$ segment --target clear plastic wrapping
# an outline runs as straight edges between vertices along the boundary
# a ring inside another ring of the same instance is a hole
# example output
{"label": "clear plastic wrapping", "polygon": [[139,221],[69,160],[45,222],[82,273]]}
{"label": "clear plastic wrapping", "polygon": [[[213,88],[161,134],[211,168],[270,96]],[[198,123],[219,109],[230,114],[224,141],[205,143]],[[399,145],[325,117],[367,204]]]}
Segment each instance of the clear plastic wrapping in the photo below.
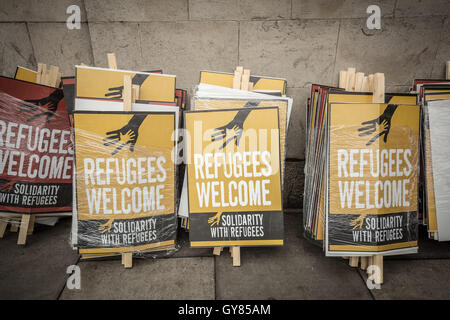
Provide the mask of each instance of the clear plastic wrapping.
{"label": "clear plastic wrapping", "polygon": [[71,214],[72,208],[72,177],[74,157],[70,125],[62,90],[45,86],[4,77],[0,77],[0,210],[3,216],[13,216],[19,214],[26,214],[49,215]]}
{"label": "clear plastic wrapping", "polygon": [[373,104],[330,104],[330,122],[327,141],[328,157],[327,175],[328,181],[325,197],[326,207],[326,244],[325,248],[327,255],[362,255],[374,252],[387,254],[411,253],[417,251],[418,205],[417,199],[420,107],[415,105]]}
{"label": "clear plastic wrapping", "polygon": [[76,193],[76,206],[72,241],[84,258],[104,257],[129,252],[145,257],[147,252],[174,249],[177,226],[175,206],[176,182],[176,148],[178,116],[177,112],[147,111],[119,112],[74,111],[74,130],[76,165],[75,181]]}
{"label": "clear plastic wrapping", "polygon": [[[325,86],[313,85],[306,116],[307,124],[304,203],[304,233],[306,238],[323,247],[327,255],[345,256],[360,255],[370,255],[375,253],[392,254],[408,253],[417,251],[417,197],[420,109],[415,104],[415,96],[406,94],[386,94],[386,102],[391,104],[372,104],[372,93],[347,92]],[[382,176],[370,168],[377,168],[381,165],[380,156],[393,155],[399,149],[399,169],[406,165],[402,151],[408,150],[408,162],[411,167],[408,177]],[[402,193],[394,192],[395,197],[406,195],[401,206],[397,201],[394,207],[389,204],[382,204],[379,195],[384,192],[384,186],[389,190],[392,198],[393,184]],[[410,123],[404,123],[405,119],[409,119]],[[376,196],[379,204],[374,204]],[[353,170],[350,175],[349,168]]]}

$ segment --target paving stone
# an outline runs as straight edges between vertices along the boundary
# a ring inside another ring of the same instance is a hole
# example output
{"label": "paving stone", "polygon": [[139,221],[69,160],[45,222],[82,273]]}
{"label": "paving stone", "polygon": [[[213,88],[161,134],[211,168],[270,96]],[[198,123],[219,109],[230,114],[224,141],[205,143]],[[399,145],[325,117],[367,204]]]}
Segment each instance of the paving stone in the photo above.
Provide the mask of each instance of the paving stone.
{"label": "paving stone", "polygon": [[144,68],[150,68],[156,66],[163,69],[165,73],[177,75],[177,88],[190,89],[199,82],[200,70],[214,70],[231,72],[237,64],[238,50],[238,22],[231,22],[192,21],[188,22],[153,22],[140,24],[140,34],[142,50],[143,64]]}
{"label": "paving stone", "polygon": [[[450,266],[450,260],[416,260],[402,261],[384,260],[383,271],[384,282],[381,286],[381,289],[373,289],[371,291],[376,300],[438,300],[442,299],[447,300],[450,295],[450,289],[447,277]],[[362,276],[367,279],[365,272],[360,271]]]}
{"label": "paving stone", "polygon": [[189,0],[189,12],[191,20],[244,20],[285,19],[289,19],[291,11],[291,0],[278,0],[280,1],[262,0],[257,1],[249,0],[218,0],[214,1],[206,0]]}
{"label": "paving stone", "polygon": [[75,65],[83,63],[89,65],[93,65],[93,59],[88,26],[85,22],[81,24],[81,29],[77,29],[69,30],[65,23],[29,23],[29,29],[35,55],[37,62],[58,66],[62,72],[64,76],[73,76],[75,73]]}
{"label": "paving stone", "polygon": [[138,22],[149,21],[163,21],[186,20],[188,19],[188,0],[129,0],[125,1],[121,0],[85,0],[87,14],[89,22],[120,21]]}
{"label": "paving stone", "polygon": [[71,218],[62,218],[54,227],[44,226],[36,224],[33,235],[27,236],[27,242],[25,246],[18,246],[17,241],[18,233],[13,233],[8,230],[4,238],[0,240],[0,299],[49,299],[53,300],[57,299],[61,291],[64,287],[67,277],[66,271],[68,266],[76,264],[78,259],[78,254],[71,248],[69,239],[71,227]]}
{"label": "paving stone", "polygon": [[97,299],[143,299],[160,300],[173,299],[177,300],[198,299],[214,299],[214,259],[210,257],[199,257],[195,258],[151,259],[133,259],[133,268],[125,269],[119,261],[88,261],[79,263],[81,276],[81,290],[70,290],[65,288],[61,296],[62,300]]}
{"label": "paving stone", "polygon": [[35,68],[36,62],[34,58],[32,46],[30,41],[26,25],[25,23],[2,23],[0,30],[0,74],[5,76],[14,77],[17,65],[29,68]]}
{"label": "paving stone", "polygon": [[232,267],[232,259],[229,254],[228,250],[224,250],[221,256],[216,257],[216,293],[217,299],[365,299],[371,299],[369,292],[357,271],[345,264],[343,259],[325,257],[322,249],[304,239],[300,232],[302,215],[288,212],[285,216],[285,245],[280,247],[241,248],[241,267]]}
{"label": "paving stone", "polygon": [[366,11],[369,5],[377,5],[380,7],[382,16],[391,16],[393,15],[395,0],[377,0],[379,1],[367,0],[362,1],[360,0],[292,0],[292,18],[297,19],[318,19],[341,18],[366,18],[370,16]]}
{"label": "paving stone", "polygon": [[332,81],[333,69],[339,25],[339,21],[319,20],[310,21],[306,20],[284,20],[280,21],[245,21],[240,23],[239,56],[239,64],[251,69],[252,74],[272,76],[286,78],[288,82],[288,87],[305,87],[309,84],[314,83],[328,84]]}
{"label": "paving stone", "polygon": [[[143,68],[142,52],[141,48],[139,32],[139,25],[136,23],[127,23],[115,22],[113,23],[89,23],[89,28],[95,66],[100,67],[108,67],[107,57],[107,53],[115,52],[118,66],[119,69],[130,70],[145,71]],[[161,68],[155,65],[155,68],[149,69],[152,70]]]}
{"label": "paving stone", "polygon": [[363,72],[367,74],[378,72],[385,73],[386,85],[410,86],[414,78],[428,78],[431,74],[433,62],[438,48],[443,21],[441,17],[382,19],[381,30],[371,31],[365,30],[365,20],[358,19],[352,20],[342,20],[340,29],[333,83],[337,84],[339,70],[355,67],[357,71]]}
{"label": "paving stone", "polygon": [[69,16],[66,12],[68,7],[72,5],[76,5],[80,7],[81,21],[86,21],[86,16],[83,3],[83,0],[17,0],[11,1],[3,0],[1,4],[0,13],[0,21],[31,22],[66,22]]}
{"label": "paving stone", "polygon": [[419,0],[397,0],[395,11],[395,16],[398,17],[426,16],[437,15],[450,15],[450,6],[448,0],[425,0],[427,1]]}

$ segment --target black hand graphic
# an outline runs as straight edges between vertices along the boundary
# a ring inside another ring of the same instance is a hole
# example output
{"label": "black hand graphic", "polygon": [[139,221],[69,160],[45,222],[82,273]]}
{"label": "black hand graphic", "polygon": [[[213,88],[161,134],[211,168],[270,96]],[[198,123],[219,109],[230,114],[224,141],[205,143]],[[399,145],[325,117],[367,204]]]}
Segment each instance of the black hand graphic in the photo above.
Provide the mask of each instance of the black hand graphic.
{"label": "black hand graphic", "polygon": [[147,115],[138,114],[133,116],[127,124],[120,129],[111,131],[106,133],[106,137],[103,139],[104,143],[104,146],[108,146],[118,144],[116,143],[121,142],[112,153],[113,156],[120,151],[124,147],[128,144],[131,152],[134,152],[134,147],[138,138],[139,134],[138,130]]}
{"label": "black hand graphic", "polygon": [[105,98],[106,97],[113,99],[120,99],[122,98],[123,88],[125,87],[121,86],[118,86],[120,87],[113,87],[108,89],[109,92],[105,94]]}
{"label": "black hand graphic", "polygon": [[[117,87],[113,87],[108,89],[108,93],[105,94],[105,97],[107,97],[111,99],[120,99],[122,98],[123,90],[124,86],[119,86]],[[146,80],[149,75],[145,74],[135,74],[135,75],[132,79],[132,85],[137,85],[141,86],[145,80]]]}
{"label": "black hand graphic", "polygon": [[[224,144],[218,149],[224,149],[234,138],[235,145],[238,146],[242,135],[243,129],[243,125],[246,119],[251,111],[251,109],[245,109],[239,111],[236,115],[232,121],[225,125],[214,129],[214,133],[211,136],[211,141],[215,141],[222,140]],[[228,131],[233,131],[231,137],[227,139]]]}
{"label": "black hand graphic", "polygon": [[374,136],[370,139],[366,145],[367,146],[371,145],[374,142],[381,136],[384,136],[383,139],[386,144],[387,139],[391,126],[391,120],[394,113],[398,106],[398,105],[389,104],[386,108],[384,112],[378,118],[361,123],[362,127],[358,129],[359,133],[359,136],[364,136],[374,134],[377,130],[377,126],[382,126],[379,133]]}
{"label": "black hand graphic", "polygon": [[57,109],[59,102],[63,99],[64,95],[62,90],[58,89],[54,91],[48,96],[40,99],[34,99],[24,100],[29,103],[19,105],[20,111],[23,112],[34,112],[39,110],[42,112],[37,113],[30,117],[27,121],[32,121],[42,116],[47,116],[46,122],[50,122],[51,119],[55,113]]}

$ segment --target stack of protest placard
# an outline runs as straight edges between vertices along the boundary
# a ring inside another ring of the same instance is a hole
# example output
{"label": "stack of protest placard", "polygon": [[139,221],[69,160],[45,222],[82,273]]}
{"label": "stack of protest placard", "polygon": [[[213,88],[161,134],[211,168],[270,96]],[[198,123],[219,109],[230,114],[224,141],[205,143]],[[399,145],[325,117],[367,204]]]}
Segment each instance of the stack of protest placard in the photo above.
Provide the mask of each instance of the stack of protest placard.
{"label": "stack of protest placard", "polygon": [[447,157],[449,153],[448,144],[450,120],[449,118],[450,106],[450,80],[430,79],[418,79],[413,82],[412,92],[417,93],[417,101],[422,107],[422,134],[421,145],[422,149],[421,156],[420,197],[420,207],[422,215],[422,223],[427,226],[429,238],[440,241],[450,241],[450,220],[448,180],[450,176]]}
{"label": "stack of protest placard", "polygon": [[[307,142],[305,158],[304,230],[307,237],[322,245],[327,256],[355,257],[349,260],[351,266],[358,266],[358,256],[366,257],[417,252],[417,189],[419,154],[419,136],[420,108],[415,104],[415,95],[401,94],[384,94],[384,74],[378,74],[367,76],[351,68],[340,74],[340,88],[313,85],[307,108]],[[365,270],[370,262],[364,258],[361,262],[361,268]],[[377,282],[382,283],[382,273]]]}
{"label": "stack of protest placard", "polygon": [[57,67],[40,64],[37,72],[17,66],[16,79],[0,77],[0,136],[0,158],[1,162],[0,179],[0,238],[5,232],[9,222],[11,226],[11,231],[17,232],[20,225],[18,244],[25,244],[27,235],[32,234],[35,222],[53,225],[57,220],[56,216],[71,215],[72,207],[72,184],[73,150],[70,130],[63,92],[59,87],[61,74]]}
{"label": "stack of protest placard", "polygon": [[[179,215],[184,218],[184,226],[189,227],[190,244],[194,247],[215,247],[215,254],[220,254],[221,248],[229,246],[233,256],[233,265],[240,265],[239,246],[260,246],[283,245],[282,179],[283,175],[286,136],[292,104],[292,99],[285,97],[286,80],[282,79],[250,76],[250,71],[238,66],[234,74],[201,71],[200,84],[196,87],[191,103],[191,111],[185,113],[185,128],[186,132],[184,136],[187,168],[184,178],[179,210]],[[266,91],[266,94],[258,93],[255,89]]]}
{"label": "stack of protest placard", "polygon": [[[76,66],[73,121],[75,154],[74,191],[74,215],[72,235],[72,244],[77,248],[84,258],[91,258],[122,254],[122,257],[131,258],[131,254],[165,250],[174,248],[177,224],[175,207],[176,197],[176,172],[177,156],[176,147],[179,123],[179,108],[176,104],[175,95],[175,76],[149,72],[139,72],[81,66]],[[126,267],[132,265],[123,260]]]}

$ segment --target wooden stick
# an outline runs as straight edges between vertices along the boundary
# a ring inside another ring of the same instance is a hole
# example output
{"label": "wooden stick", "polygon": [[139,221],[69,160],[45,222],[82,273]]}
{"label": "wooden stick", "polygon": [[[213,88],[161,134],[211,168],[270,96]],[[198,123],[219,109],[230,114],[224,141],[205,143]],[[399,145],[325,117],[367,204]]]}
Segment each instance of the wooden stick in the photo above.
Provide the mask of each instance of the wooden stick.
{"label": "wooden stick", "polygon": [[[375,256],[369,256],[367,257],[368,267],[373,265],[373,257]],[[367,269],[367,273],[369,277],[371,274],[369,271],[371,270]]]}
{"label": "wooden stick", "polygon": [[248,91],[249,89],[250,71],[249,69],[244,69],[244,70],[241,81],[241,90]]}
{"label": "wooden stick", "polygon": [[346,89],[347,85],[347,71],[345,70],[341,70],[339,74],[339,88]]}
{"label": "wooden stick", "polygon": [[28,228],[31,216],[30,214],[23,214],[22,217],[17,245],[25,245],[27,236]]}
{"label": "wooden stick", "polygon": [[375,75],[371,74],[368,76],[369,88],[369,92],[373,92],[374,90],[374,76]]}
{"label": "wooden stick", "polygon": [[355,83],[355,91],[358,92],[362,92],[364,77],[364,73],[360,72],[358,72],[357,74],[356,72]]}
{"label": "wooden stick", "polygon": [[0,220],[0,238],[3,238],[6,230],[7,228],[8,223],[8,219],[4,220]]}
{"label": "wooden stick", "polygon": [[385,77],[383,73],[377,73],[374,75],[374,79],[373,84],[374,82],[373,95],[372,102],[375,103],[384,103],[385,101]]}
{"label": "wooden stick", "polygon": [[370,257],[361,257],[360,261],[361,260],[360,268],[363,270],[366,270],[368,266],[369,258]]}
{"label": "wooden stick", "polygon": [[36,83],[41,84],[42,77],[44,65],[43,63],[38,63],[37,78]]}
{"label": "wooden stick", "polygon": [[447,61],[446,64],[446,79],[449,80],[450,80],[450,61]]}
{"label": "wooden stick", "polygon": [[359,259],[359,257],[350,257],[349,261],[349,265],[352,267],[358,267]]}
{"label": "wooden stick", "polygon": [[32,235],[34,231],[35,223],[35,215],[31,215],[29,224],[27,232],[27,235]]}
{"label": "wooden stick", "polygon": [[380,255],[375,255],[373,259],[374,259],[374,265],[378,268],[378,272],[375,273],[375,277],[374,282],[377,284],[383,284],[384,277],[383,274],[383,255],[382,255],[378,254]]}
{"label": "wooden stick", "polygon": [[42,69],[41,73],[40,82],[38,83],[45,85],[47,85],[48,77],[48,73],[47,66],[46,64],[42,64]]}
{"label": "wooden stick", "polygon": [[127,268],[132,268],[132,254],[131,252],[127,252],[122,254],[122,258],[124,263],[124,267]]}
{"label": "wooden stick", "polygon": [[241,87],[241,83],[242,73],[241,73],[236,70],[234,73],[233,84],[233,89],[240,89]]}
{"label": "wooden stick", "polygon": [[248,91],[253,91],[254,86],[253,82],[249,82]]}
{"label": "wooden stick", "polygon": [[48,75],[47,84],[49,86],[56,87],[57,83],[58,76],[59,72],[59,68],[55,66],[51,65],[49,71]]}
{"label": "wooden stick", "polygon": [[131,111],[132,105],[132,80],[130,75],[125,75],[124,78],[124,86],[122,94],[123,102],[123,110],[126,111]]}
{"label": "wooden stick", "polygon": [[111,69],[117,69],[117,62],[115,53],[107,53],[108,67]]}
{"label": "wooden stick", "polygon": [[238,246],[233,246],[232,248],[233,266],[235,267],[240,266],[240,247]]}
{"label": "wooden stick", "polygon": [[351,67],[347,69],[347,80],[346,91],[354,91],[355,89],[355,77],[356,69]]}
{"label": "wooden stick", "polygon": [[361,91],[364,92],[368,92],[370,91],[369,86],[369,80],[368,76],[364,76],[363,83]]}
{"label": "wooden stick", "polygon": [[214,247],[213,251],[213,255],[221,256],[220,255],[223,249],[223,247]]}

